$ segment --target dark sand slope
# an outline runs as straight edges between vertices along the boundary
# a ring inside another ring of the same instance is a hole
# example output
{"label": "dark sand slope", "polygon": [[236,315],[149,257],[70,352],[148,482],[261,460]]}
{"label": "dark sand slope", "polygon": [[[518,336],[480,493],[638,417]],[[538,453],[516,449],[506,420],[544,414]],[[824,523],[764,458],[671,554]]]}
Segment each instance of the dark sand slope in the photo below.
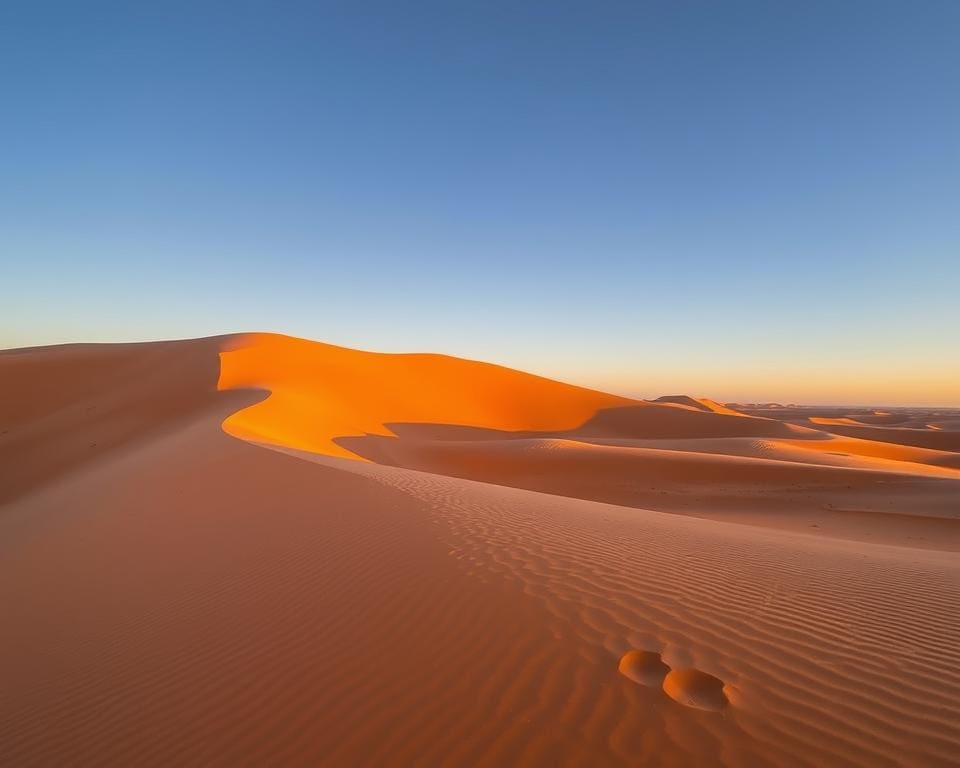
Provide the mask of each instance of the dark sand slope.
{"label": "dark sand slope", "polygon": [[[261,335],[171,344],[52,348],[0,355],[3,389],[0,530],[0,680],[0,765],[745,765],[953,765],[960,748],[960,564],[954,553],[813,536],[629,508],[343,458],[342,438],[362,438],[366,424],[399,445],[385,424],[400,421],[500,432],[575,431],[605,409],[643,405],[477,363],[430,356],[377,356]],[[709,419],[679,440],[713,439],[718,413],[663,404],[655,408]],[[279,406],[263,399],[279,364],[284,371]],[[220,429],[253,431],[274,450],[239,440]],[[788,430],[768,438],[814,444],[822,438]],[[918,465],[917,480],[948,482],[931,463]],[[253,346],[240,372],[228,368],[231,353]],[[92,429],[102,436],[105,450],[80,450]],[[485,448],[514,451],[522,442],[497,438]],[[340,456],[282,442],[289,434]],[[453,391],[421,398],[421,381]],[[757,427],[736,425],[731,439],[746,441]],[[605,451],[581,438],[575,450]],[[476,377],[486,382],[481,395],[467,385]],[[362,431],[336,431],[355,421]]]}
{"label": "dark sand slope", "polygon": [[215,391],[219,375],[218,352],[222,343],[221,338],[139,344],[95,345],[69,345],[0,352],[0,463],[4,473],[0,483],[0,503],[46,483],[58,475],[105,456],[128,445],[169,430],[202,414],[207,409],[224,407],[223,397]]}

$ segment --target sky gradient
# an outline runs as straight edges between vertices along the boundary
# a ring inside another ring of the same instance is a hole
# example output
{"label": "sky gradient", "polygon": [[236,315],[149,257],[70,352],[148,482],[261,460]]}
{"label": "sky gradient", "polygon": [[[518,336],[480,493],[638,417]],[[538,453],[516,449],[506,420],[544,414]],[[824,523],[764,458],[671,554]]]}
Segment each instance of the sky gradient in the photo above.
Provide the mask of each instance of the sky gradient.
{"label": "sky gradient", "polygon": [[75,341],[129,341],[265,330],[382,351],[431,351],[484,359],[616,392],[647,397],[679,392],[728,400],[861,404],[960,404],[960,2],[920,2],[410,2],[53,3],[43,1],[0,5],[0,348]]}

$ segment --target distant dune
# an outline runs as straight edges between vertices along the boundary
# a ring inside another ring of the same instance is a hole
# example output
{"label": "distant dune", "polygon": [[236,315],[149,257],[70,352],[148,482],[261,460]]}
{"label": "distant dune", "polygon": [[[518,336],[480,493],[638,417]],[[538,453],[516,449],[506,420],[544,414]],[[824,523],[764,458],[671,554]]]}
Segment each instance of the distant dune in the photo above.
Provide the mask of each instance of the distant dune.
{"label": "distant dune", "polygon": [[743,410],[681,395],[635,401],[484,363],[437,355],[371,353],[266,333],[172,342],[48,347],[0,352],[0,603],[5,607],[0,644],[0,765],[452,765],[776,765],[949,766],[960,753],[960,414],[940,411],[866,412],[788,407]]}
{"label": "distant dune", "polygon": [[653,402],[660,403],[673,403],[678,405],[682,405],[700,410],[731,415],[742,415],[735,410],[716,401],[706,398],[695,398],[684,395],[670,395],[656,398]]}

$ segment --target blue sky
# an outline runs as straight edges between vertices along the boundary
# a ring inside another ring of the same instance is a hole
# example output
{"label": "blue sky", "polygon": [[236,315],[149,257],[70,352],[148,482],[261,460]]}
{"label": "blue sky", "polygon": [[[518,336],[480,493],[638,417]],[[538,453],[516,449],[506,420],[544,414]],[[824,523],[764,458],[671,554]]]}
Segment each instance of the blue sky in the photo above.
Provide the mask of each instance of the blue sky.
{"label": "blue sky", "polygon": [[268,329],[372,350],[435,351],[484,359],[642,397],[681,391],[727,399],[960,405],[960,3],[951,2],[436,2],[58,3],[41,1],[0,5],[0,347],[76,341],[142,340]]}

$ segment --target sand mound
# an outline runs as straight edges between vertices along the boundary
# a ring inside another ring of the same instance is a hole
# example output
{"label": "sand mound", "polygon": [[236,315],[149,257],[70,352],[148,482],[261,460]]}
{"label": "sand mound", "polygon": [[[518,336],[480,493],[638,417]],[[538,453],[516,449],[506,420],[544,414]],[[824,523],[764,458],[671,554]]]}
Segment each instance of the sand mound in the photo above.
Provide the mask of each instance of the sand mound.
{"label": "sand mound", "polygon": [[714,400],[707,398],[695,398],[685,395],[668,395],[656,398],[653,402],[658,403],[679,405],[707,412],[721,413],[729,415],[742,415],[737,411]]}
{"label": "sand mound", "polygon": [[605,408],[577,429],[569,430],[570,435],[593,438],[606,437],[645,439],[680,439],[745,436],[754,437],[767,437],[818,438],[821,433],[817,430],[802,426],[764,418],[701,411],[654,403],[644,403],[633,405]]}
{"label": "sand mound", "polygon": [[836,418],[820,417],[810,417],[809,421],[814,424],[819,425],[852,425],[856,426],[863,423],[847,417]]}
{"label": "sand mound", "polygon": [[925,425],[928,429],[932,429],[946,431],[955,431],[960,432],[960,419],[944,419],[942,420],[933,421]]}

